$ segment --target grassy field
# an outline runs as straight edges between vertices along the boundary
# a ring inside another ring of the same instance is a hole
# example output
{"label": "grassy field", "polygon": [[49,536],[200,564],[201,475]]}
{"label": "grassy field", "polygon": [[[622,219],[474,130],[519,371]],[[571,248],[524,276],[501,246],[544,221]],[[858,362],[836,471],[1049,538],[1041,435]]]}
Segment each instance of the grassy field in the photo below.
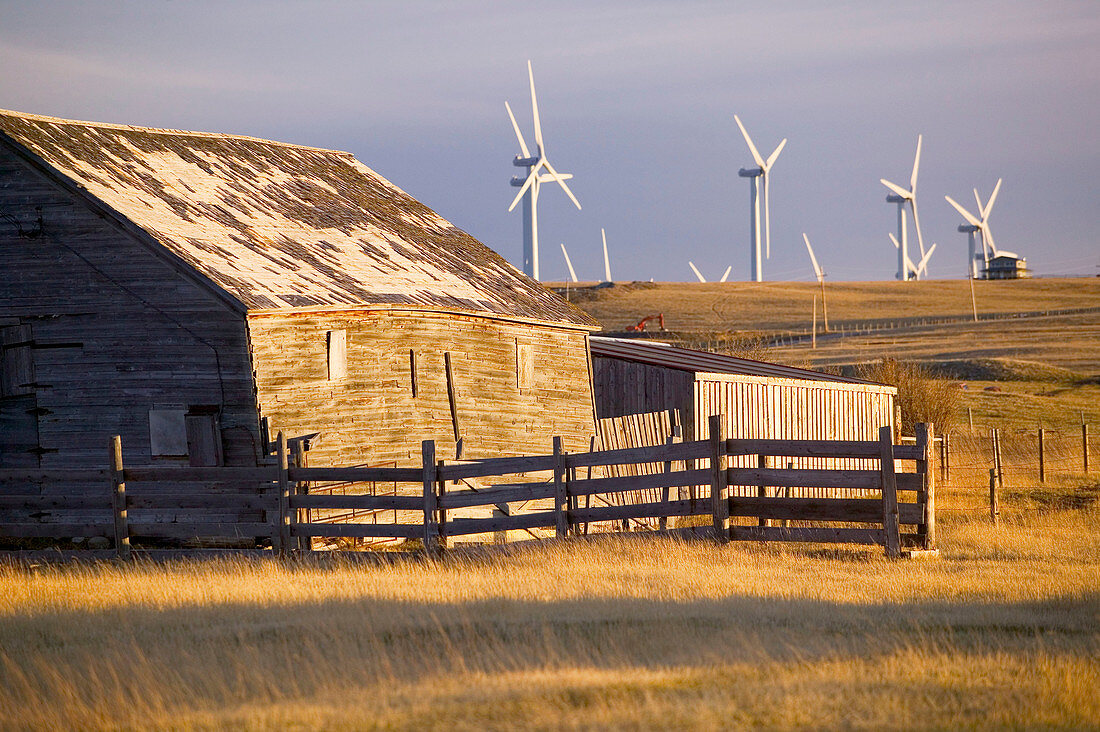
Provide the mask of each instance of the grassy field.
{"label": "grassy field", "polygon": [[[1067,429],[1084,419],[1100,426],[1100,312],[1065,316],[917,326],[852,336],[819,338],[816,349],[809,344],[751,350],[752,357],[811,368],[832,367],[892,358],[945,367],[944,375],[959,382],[962,391],[958,424],[966,423],[966,407],[972,408],[976,427],[1057,427]],[[728,340],[810,328],[813,297],[821,291],[811,283],[636,283],[573,292],[572,300],[599,319],[608,331],[616,331],[648,314],[663,312],[670,333],[688,346],[722,349]],[[934,316],[967,316],[971,309],[969,283],[962,281],[827,283],[830,320],[833,324]],[[1100,306],[1100,278],[974,282],[979,313],[1009,313]]]}
{"label": "grassy field", "polygon": [[1036,511],[1033,504],[1011,499],[996,530],[971,514],[944,512],[940,560],[888,561],[879,550],[763,545],[720,546],[641,537],[545,544],[437,561],[401,559],[363,563],[280,563],[264,559],[0,569],[0,727],[76,729],[359,728],[533,729],[786,727],[791,728],[1098,727],[1100,718],[1100,512],[1091,500],[1074,509]]}

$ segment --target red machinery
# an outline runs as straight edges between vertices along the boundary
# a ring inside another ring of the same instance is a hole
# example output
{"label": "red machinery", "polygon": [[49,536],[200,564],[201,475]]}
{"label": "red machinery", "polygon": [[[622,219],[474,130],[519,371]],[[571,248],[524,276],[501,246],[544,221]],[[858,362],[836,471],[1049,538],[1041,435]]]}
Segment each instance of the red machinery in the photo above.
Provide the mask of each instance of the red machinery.
{"label": "red machinery", "polygon": [[624,329],[628,332],[643,332],[647,331],[647,325],[651,320],[657,319],[659,330],[664,332],[665,328],[663,313],[658,314],[649,316],[643,318],[635,325],[629,325]]}

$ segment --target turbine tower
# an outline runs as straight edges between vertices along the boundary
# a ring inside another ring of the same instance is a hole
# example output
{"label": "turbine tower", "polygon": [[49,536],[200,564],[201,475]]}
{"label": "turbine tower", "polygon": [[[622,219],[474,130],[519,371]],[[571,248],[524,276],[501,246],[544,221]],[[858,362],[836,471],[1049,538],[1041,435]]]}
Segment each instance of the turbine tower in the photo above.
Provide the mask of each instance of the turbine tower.
{"label": "turbine tower", "polygon": [[924,249],[916,202],[916,188],[923,135],[918,135],[917,147],[908,190],[901,187],[883,178],[879,181],[892,192],[886,198],[887,203],[897,203],[898,227],[898,269],[896,278],[903,281],[920,278],[919,273],[914,270],[908,251],[906,203],[911,209],[922,260],[927,257]]}
{"label": "turbine tower", "polygon": [[[968,234],[968,268],[971,278],[977,279],[983,277],[989,265],[989,260],[1001,254],[996,248],[989,228],[988,219],[1003,179],[999,179],[988,201],[983,205],[978,191],[974,188],[974,194],[978,207],[979,216],[975,216],[949,196],[945,196],[946,200],[962,215],[967,224],[957,226],[959,231]],[[982,241],[982,251],[980,256],[976,250],[975,241],[975,233],[979,233]]]}
{"label": "turbine tower", "polygon": [[514,158],[512,165],[526,169],[526,176],[513,176],[509,184],[520,189],[507,211],[512,211],[522,198],[524,215],[523,226],[523,272],[537,281],[539,277],[538,235],[537,222],[537,204],[541,183],[557,182],[579,210],[581,206],[565,182],[572,174],[559,174],[548,161],[542,134],[531,64],[528,60],[529,74],[536,154],[532,156],[521,133],[515,117],[507,101],[505,105],[522,153]]}
{"label": "turbine tower", "polygon": [[749,169],[741,168],[738,176],[752,179],[750,187],[750,276],[757,282],[763,281],[761,247],[760,199],[762,194],[764,205],[764,220],[763,225],[766,257],[770,259],[770,218],[768,184],[768,173],[787,142],[785,137],[766,160],[762,158],[738,116],[733,116],[748,146],[757,167]]}
{"label": "turbine tower", "polygon": [[603,281],[608,282],[612,282],[608,251],[605,230],[601,227],[601,233],[603,245],[603,254],[605,270],[605,278]]}

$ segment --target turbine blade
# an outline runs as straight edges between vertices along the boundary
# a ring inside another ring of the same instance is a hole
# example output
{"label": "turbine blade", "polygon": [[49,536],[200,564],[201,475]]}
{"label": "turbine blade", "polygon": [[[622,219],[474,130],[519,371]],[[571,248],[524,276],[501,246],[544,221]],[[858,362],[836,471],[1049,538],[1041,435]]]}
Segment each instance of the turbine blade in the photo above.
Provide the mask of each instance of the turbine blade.
{"label": "turbine blade", "polygon": [[923,246],[923,241],[915,195],[909,202],[913,213],[914,225],[917,234],[919,249],[922,256],[925,254],[925,250]]}
{"label": "turbine blade", "polygon": [[936,248],[936,243],[933,243],[929,250],[927,252],[922,258],[919,264],[919,272],[927,275],[927,264]]}
{"label": "turbine blade", "polygon": [[567,265],[570,276],[573,283],[577,283],[578,279],[565,247],[564,246],[564,242],[560,244],[565,261]]}
{"label": "turbine blade", "polygon": [[787,139],[785,137],[769,157],[766,162],[766,166],[765,171],[771,167],[787,143]]}
{"label": "turbine blade", "polygon": [[883,178],[880,182],[898,196],[907,200],[911,198],[912,196],[911,192]]}
{"label": "turbine blade", "polygon": [[980,221],[953,199],[949,196],[945,196],[945,200],[954,207],[967,222],[971,225],[980,227],[981,225]]}
{"label": "turbine blade", "polygon": [[601,227],[601,234],[603,242],[603,249],[605,269],[605,281],[612,282],[611,275],[605,230]]}
{"label": "turbine blade", "polygon": [[539,151],[539,155],[543,156],[545,152],[538,109],[531,62],[529,59],[528,63],[530,86],[534,127],[535,141]]}
{"label": "turbine blade", "polygon": [[544,158],[539,162],[548,169],[555,180],[563,189],[578,209],[579,211],[581,209],[581,205],[565,182],[565,177],[557,173],[557,172],[549,162],[549,161]]}
{"label": "turbine blade", "polygon": [[519,202],[527,191],[534,183],[538,176],[538,168],[536,166],[529,175],[523,185],[519,190],[513,201],[507,210],[511,212]]}
{"label": "turbine blade", "polygon": [[509,116],[523,155],[526,159],[530,157],[529,151],[510,106],[506,100],[505,105]]}
{"label": "turbine blade", "polygon": [[922,142],[922,135],[919,134],[914,163],[911,176],[910,189],[911,193],[915,194],[917,182]]}
{"label": "turbine blade", "polygon": [[811,260],[815,275],[819,281],[823,278],[823,272],[821,269],[810,244],[807,234],[803,232],[803,237]]}
{"label": "turbine blade", "polygon": [[977,211],[979,216],[982,216],[985,207],[981,200],[978,190],[975,187],[973,190],[974,197],[977,204]]}
{"label": "turbine blade", "polygon": [[695,274],[699,282],[703,283],[707,282],[703,276],[694,264],[689,260],[688,264],[692,270]]}
{"label": "turbine blade", "polygon": [[889,232],[889,237],[896,249],[900,249],[900,245],[897,239],[892,232],[890,234]]}
{"label": "turbine blade", "polygon": [[982,230],[983,232],[983,242],[988,238],[988,244],[991,256],[995,257],[1000,255],[996,248],[988,222],[983,222]]}
{"label": "turbine blade", "polygon": [[722,276],[719,281],[723,283],[726,282],[732,270],[732,265],[729,265]]}
{"label": "turbine blade", "polygon": [[736,114],[735,113],[734,118],[749,148],[755,162],[761,169],[766,169],[766,162],[760,155],[745,128]]}
{"label": "turbine blade", "polygon": [[985,208],[982,212],[982,216],[983,220],[987,219],[992,208],[995,200],[999,192],[1003,179],[999,179],[991,195],[986,204]]}

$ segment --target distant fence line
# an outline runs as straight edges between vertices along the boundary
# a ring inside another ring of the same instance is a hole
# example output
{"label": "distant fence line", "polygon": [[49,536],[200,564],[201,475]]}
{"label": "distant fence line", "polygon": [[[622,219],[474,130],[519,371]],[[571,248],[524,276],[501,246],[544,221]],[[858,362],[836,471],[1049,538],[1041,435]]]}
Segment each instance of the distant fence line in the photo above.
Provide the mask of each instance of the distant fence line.
{"label": "distant fence line", "polygon": [[[105,470],[0,470],[0,482],[99,481],[110,487],[111,521],[11,521],[11,511],[27,516],[42,512],[102,509],[107,496],[35,493],[31,490],[0,496],[0,537],[106,536],[120,557],[130,556],[130,537],[173,539],[232,537],[268,538],[277,554],[312,550],[312,537],[419,539],[427,553],[439,553],[453,537],[550,528],[557,538],[586,533],[597,524],[605,531],[625,530],[641,519],[644,529],[687,536],[709,536],[721,542],[736,540],[837,542],[882,545],[891,557],[905,550],[930,550],[935,548],[935,484],[931,467],[934,457],[929,425],[919,425],[915,445],[894,445],[890,427],[883,427],[878,441],[723,439],[720,416],[710,417],[708,440],[567,454],[556,437],[552,454],[450,462],[437,461],[434,440],[423,441],[419,467],[297,467],[291,461],[285,436],[279,434],[276,465],[256,467],[125,467],[119,437],[112,440],[111,465]],[[872,470],[728,467],[729,457],[758,456],[757,465],[766,466],[771,458],[861,459],[873,463]],[[413,495],[310,494],[309,484],[323,481],[382,482],[417,486]],[[335,523],[311,518],[312,510],[385,511],[393,520]],[[790,497],[790,488],[828,488],[863,491],[864,498]],[[594,476],[591,469],[639,465],[659,465],[657,473]],[[195,482],[202,484],[258,485],[257,489],[216,492],[206,489],[164,489]],[[547,475],[545,482],[506,482],[478,489],[472,480]],[[192,520],[160,520],[151,509],[189,509]],[[492,509],[491,517],[468,517],[459,513],[472,508]],[[226,511],[254,514],[254,520],[225,520]],[[132,522],[129,510],[144,509],[146,519]],[[898,472],[898,462],[911,462],[916,472]],[[624,500],[626,495],[650,496],[643,503]],[[516,513],[509,508],[519,502],[533,509]]]}

